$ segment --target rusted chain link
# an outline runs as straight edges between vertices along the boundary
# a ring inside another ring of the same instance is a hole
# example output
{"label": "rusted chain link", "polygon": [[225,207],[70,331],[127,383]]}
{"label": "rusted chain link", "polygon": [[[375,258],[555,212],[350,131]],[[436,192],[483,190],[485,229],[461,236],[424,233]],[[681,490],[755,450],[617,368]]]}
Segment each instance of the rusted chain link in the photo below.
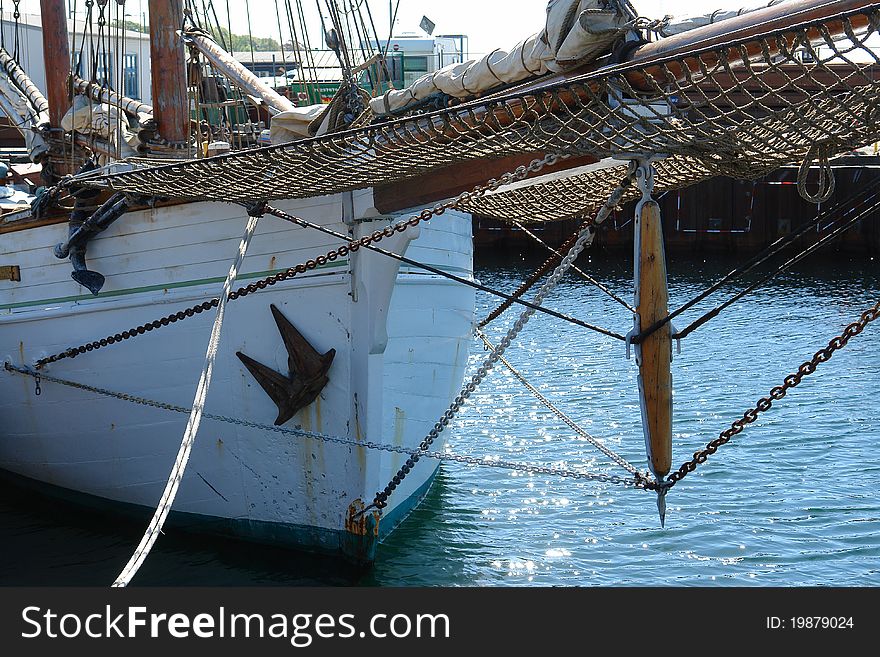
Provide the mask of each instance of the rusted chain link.
{"label": "rusted chain link", "polygon": [[[525,294],[534,287],[542,277],[557,266],[564,256],[560,251],[567,252],[577,239],[581,231],[585,227],[585,223],[560,246],[558,251],[554,253],[534,272],[529,276],[511,296],[511,298],[504,301],[483,320],[477,325],[480,329],[484,328],[490,323],[499,317],[512,305]],[[592,222],[592,218],[588,221]]]}
{"label": "rusted chain link", "polygon": [[[343,246],[274,275],[257,281],[230,293],[228,300],[232,301],[325,265],[369,245],[418,225],[422,222],[443,214],[446,210],[495,190],[504,185],[519,181],[569,156],[550,154],[541,159],[536,159],[484,184],[476,186],[473,190],[464,192],[456,198],[423,210],[406,220],[390,226]],[[219,298],[215,298],[142,325],[60,352],[37,361],[34,366],[40,370],[46,365],[87,353],[169,325],[216,307],[219,303]],[[248,213],[260,215],[266,212],[266,203],[248,205]]]}
{"label": "rusted chain link", "polygon": [[734,420],[731,427],[722,432],[718,438],[708,443],[705,448],[695,453],[692,459],[684,463],[679,469],[668,476],[664,484],[669,489],[703,463],[721,447],[727,443],[736,435],[742,432],[748,424],[755,422],[760,414],[769,410],[774,402],[784,398],[789,390],[799,385],[804,378],[814,373],[822,363],[827,362],[835,352],[846,346],[850,339],[859,335],[866,326],[880,317],[880,301],[874,306],[863,313],[858,320],[846,327],[842,334],[832,339],[826,347],[816,352],[811,360],[804,362],[795,373],[785,377],[783,384],[772,389],[767,397],[761,398],[752,409],[747,410],[741,419]]}

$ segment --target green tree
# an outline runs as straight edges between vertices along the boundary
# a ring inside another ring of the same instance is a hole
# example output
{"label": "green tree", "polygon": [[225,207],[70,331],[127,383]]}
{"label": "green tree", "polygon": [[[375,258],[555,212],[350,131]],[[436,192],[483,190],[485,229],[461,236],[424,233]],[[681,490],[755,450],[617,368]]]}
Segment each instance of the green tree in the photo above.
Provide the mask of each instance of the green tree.
{"label": "green tree", "polygon": [[[252,41],[254,51],[275,51],[280,50],[279,42],[272,38],[261,38],[244,35],[233,34],[230,40],[230,33],[226,28],[220,27],[219,34],[214,35],[218,42],[226,44],[226,47],[234,51],[250,51]],[[127,30],[136,32],[149,33],[149,25],[143,25],[134,21],[124,20],[126,21],[113,21],[113,26],[120,26]]]}

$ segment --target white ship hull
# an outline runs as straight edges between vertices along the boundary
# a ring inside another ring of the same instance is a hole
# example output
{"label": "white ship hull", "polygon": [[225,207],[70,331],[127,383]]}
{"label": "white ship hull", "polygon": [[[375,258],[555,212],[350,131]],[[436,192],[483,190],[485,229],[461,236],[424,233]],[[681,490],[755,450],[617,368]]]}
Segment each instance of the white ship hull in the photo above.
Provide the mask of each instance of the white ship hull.
{"label": "white ship hull", "polygon": [[[205,413],[271,426],[279,410],[236,355],[239,351],[287,376],[289,357],[269,308],[274,304],[319,353],[336,349],[328,381],[318,398],[283,425],[337,437],[416,448],[460,388],[466,363],[474,302],[473,289],[362,249],[345,258],[229,303]],[[0,264],[20,265],[21,282],[0,281],[0,358],[16,366],[32,367],[38,359],[151,321],[217,296],[244,229],[245,213],[239,206],[197,203],[129,213],[88,245],[88,267],[106,275],[106,284],[97,298],[70,279],[71,263],[54,258],[51,246],[66,239],[66,223],[6,233],[0,241]],[[396,490],[382,516],[346,527],[351,508],[371,501],[403,464],[405,455],[266,430],[206,417],[202,423],[171,519],[200,530],[343,555],[360,562],[372,561],[377,543],[420,501],[436,470],[436,461],[420,462]],[[38,397],[33,377],[0,371],[0,469],[98,505],[131,505],[142,510],[156,506],[177,452],[188,415],[134,403],[44,380]],[[122,342],[47,366],[46,375],[188,408],[204,361],[213,312],[206,312]],[[238,279],[237,288],[340,247],[340,242],[317,232],[298,228],[267,215],[261,220]],[[379,245],[465,277],[473,276],[470,216],[449,213]],[[369,192],[279,204],[282,209],[359,238],[389,224],[389,218],[353,222],[372,204]]]}

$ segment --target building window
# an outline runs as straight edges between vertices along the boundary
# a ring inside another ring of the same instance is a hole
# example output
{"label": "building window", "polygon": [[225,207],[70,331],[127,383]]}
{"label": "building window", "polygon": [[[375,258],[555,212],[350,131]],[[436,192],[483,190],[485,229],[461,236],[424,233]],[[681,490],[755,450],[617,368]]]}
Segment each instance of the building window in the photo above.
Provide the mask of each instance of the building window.
{"label": "building window", "polygon": [[404,73],[403,80],[405,86],[410,86],[418,79],[428,72],[428,56],[405,56],[403,64]]}
{"label": "building window", "polygon": [[123,71],[124,79],[123,83],[124,87],[123,91],[123,95],[129,98],[136,99],[140,98],[138,78],[138,63],[136,54],[124,54],[123,59]]}
{"label": "building window", "polygon": [[113,74],[112,57],[110,53],[104,52],[95,52],[94,74],[93,78],[96,83],[113,88]]}

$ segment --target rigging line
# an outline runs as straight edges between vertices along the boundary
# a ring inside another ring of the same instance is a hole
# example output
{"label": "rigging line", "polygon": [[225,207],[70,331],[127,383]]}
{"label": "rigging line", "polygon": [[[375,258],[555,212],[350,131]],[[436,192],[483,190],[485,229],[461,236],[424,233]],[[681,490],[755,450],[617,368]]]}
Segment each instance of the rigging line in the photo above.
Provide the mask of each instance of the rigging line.
{"label": "rigging line", "polygon": [[[291,91],[291,96],[307,89],[304,78],[305,69],[307,62],[304,50],[304,42],[301,41],[297,30],[292,8],[289,0],[285,0],[284,9],[289,31],[290,31],[296,66],[294,67],[295,75],[299,81],[298,85],[291,84],[287,86]],[[299,103],[298,97],[292,97],[291,100]]]}
{"label": "rigging line", "polygon": [[400,5],[400,0],[397,1],[393,15],[390,15],[391,22],[389,26],[389,33],[384,50],[382,52],[382,56],[383,60],[387,60],[387,55],[390,48],[390,43],[393,37],[394,25],[396,21],[397,16]]}
{"label": "rigging line", "polygon": [[[366,28],[362,15],[359,10],[356,10],[351,0],[348,0],[351,14],[351,21],[354,26],[354,31],[357,37],[360,52],[362,59],[361,64],[366,62],[370,59],[370,54],[366,48],[367,37]],[[367,67],[365,70],[366,75],[369,80],[371,86],[375,87],[371,67]]]}
{"label": "rigging line", "polygon": [[227,20],[227,28],[229,36],[230,43],[230,47],[229,51],[234,57],[234,53],[235,49],[233,37],[230,6],[229,0],[226,0]]}
{"label": "rigging line", "polygon": [[113,584],[113,587],[124,587],[128,585],[147,557],[154,544],[171,509],[185,471],[198,431],[211,382],[214,364],[219,347],[226,305],[228,297],[256,229],[259,217],[249,216],[246,229],[241,241],[235,258],[228,272],[210,335],[205,361],[196,390],[192,409],[181,442],[177,457],[174,463],[161,499],[141,541]]}
{"label": "rigging line", "polygon": [[[550,255],[515,291],[511,296],[517,299],[521,298],[539,282],[542,277],[554,269],[562,259],[563,255],[558,257],[554,254]],[[514,303],[511,301],[504,301],[484,318],[477,326],[480,330],[485,327],[503,314]],[[561,245],[560,249],[567,252],[575,242],[581,230],[588,225],[589,220],[586,221]]]}
{"label": "rigging line", "polygon": [[[375,42],[375,53],[381,53],[380,41],[372,14],[370,7],[369,0],[365,0],[364,4],[366,7],[369,20]],[[387,63],[384,58],[380,58],[380,63],[385,74],[386,80],[391,81],[391,76],[387,67]],[[376,94],[382,93],[377,83]],[[379,82],[381,82],[381,73],[379,76]],[[373,48],[371,46],[371,53],[373,52]]]}
{"label": "rigging line", "polygon": [[790,268],[834,239],[858,222],[880,209],[880,199],[875,204],[848,220],[833,231],[809,247],[787,261],[777,269],[762,279],[754,283],[704,315],[692,323],[674,337],[683,338],[713,318],[748,294]]}
{"label": "rigging line", "polygon": [[[575,265],[571,268],[587,281],[616,301],[632,313],[636,312],[635,308],[614,293],[601,283]],[[544,241],[536,234],[531,231],[524,225],[517,220],[512,223],[516,226],[539,244],[558,257],[563,257],[559,250],[552,247]]]}
{"label": "rigging line", "polygon": [[741,277],[766,262],[808,231],[831,218],[835,221],[834,217],[842,212],[844,216],[849,212],[855,212],[855,204],[863,205],[877,197],[877,192],[880,188],[880,179],[876,179],[863,189],[845,200],[840,202],[811,221],[803,224],[791,233],[780,238],[742,265],[734,269],[717,282],[689,301],[662,319],[654,323],[632,339],[633,344],[637,344],[684,312],[691,308],[717,291],[726,284]]}
{"label": "rigging line", "polygon": [[250,48],[251,56],[252,71],[256,69],[255,60],[255,56],[253,36],[252,30],[251,17],[249,6],[249,2],[245,1],[245,5],[247,20],[249,40],[249,44]]}
{"label": "rigging line", "polygon": [[[600,440],[588,433],[557,407],[530,383],[525,378],[504,356],[500,356],[499,360],[525,388],[563,422],[577,434],[628,472],[637,477],[643,477],[636,467],[606,446]],[[481,330],[477,328],[476,333],[489,351],[493,351],[495,347]]]}
{"label": "rigging line", "polygon": [[511,300],[532,310],[544,313],[601,334],[620,340],[625,342],[625,337],[607,329],[593,325],[570,316],[521,299],[516,299],[512,296],[467,279],[460,277],[427,264],[419,262],[373,245],[361,245],[357,242],[353,242],[349,237],[333,230],[310,222],[302,218],[291,215],[271,206],[267,205],[264,209],[265,213],[270,214],[286,221],[327,234],[359,248],[362,247],[407,264],[427,271],[473,288],[507,300]]}
{"label": "rigging line", "polygon": [[[310,35],[306,24],[305,15],[301,0],[296,0],[297,16],[299,21],[300,31],[303,36],[304,46],[310,66],[308,75],[309,75],[308,82],[304,80],[306,89],[311,88],[313,92],[319,95],[319,90],[315,56],[312,48]],[[317,101],[320,102],[320,96]]]}
{"label": "rigging line", "polygon": [[[384,509],[387,505],[387,501],[397,487],[419,461],[423,454],[429,452],[433,444],[460,411],[462,407],[494,368],[500,358],[517,338],[534,315],[535,310],[528,308],[523,311],[498,344],[466,383],[462,385],[457,396],[444,412],[419,445],[419,449],[411,455],[392,478],[382,491],[377,492],[372,503],[359,513],[360,516],[370,508]],[[556,287],[578,256],[595,238],[595,226],[589,223],[580,232],[575,242],[556,269],[544,283],[534,297],[536,303],[540,304]],[[631,183],[634,172],[631,171],[612,192],[606,202],[598,212],[595,221],[596,226],[602,224],[615,206],[619,203]],[[642,481],[642,486],[647,487],[650,483]]]}
{"label": "rigging line", "polygon": [[342,20],[338,10],[335,0],[325,0],[332,24],[337,33],[339,51],[345,76],[351,80],[352,61],[348,43],[350,38],[346,38],[343,28]]}
{"label": "rigging line", "polygon": [[344,9],[340,10],[338,2],[333,2],[335,8],[334,10],[340,25],[340,28],[344,27],[346,35],[345,41],[346,47],[349,51],[350,59],[352,66],[356,65],[356,60],[354,56],[354,35],[352,29],[352,16],[345,10],[346,0],[342,0]]}
{"label": "rigging line", "polygon": [[[298,73],[298,77],[302,78],[302,70],[305,60],[304,54],[296,31],[290,4],[290,0],[284,0],[284,12],[291,38],[294,61],[291,63],[294,64],[293,70]],[[299,103],[293,91],[293,85],[289,83],[285,73],[285,83],[291,95],[291,101]]]}
{"label": "rigging line", "polygon": [[361,6],[354,7],[354,0],[349,0],[350,4],[352,8],[354,24],[360,40],[360,48],[363,54],[365,63],[369,59],[372,54],[372,50],[369,44],[369,34],[368,30]]}
{"label": "rigging line", "polygon": [[[125,62],[126,32],[124,23],[125,7],[125,0],[121,1],[117,0],[116,8],[118,29],[117,34],[117,59],[118,73],[118,90],[120,97],[126,96],[125,77]],[[124,113],[120,105],[117,104],[117,146],[119,159],[122,159],[122,149],[123,139],[122,135],[123,127]],[[123,15],[123,19],[120,27],[119,13],[121,7]],[[122,34],[121,39],[121,47],[118,38],[119,30]]]}
{"label": "rigging line", "polygon": [[[286,82],[287,60],[284,48],[284,37],[278,4],[278,0],[275,0],[274,4],[279,36],[279,44],[282,62],[281,67],[283,71],[283,75]],[[277,70],[273,72],[273,77],[276,77],[278,73]]]}
{"label": "rigging line", "polygon": [[231,30],[228,35],[229,41],[228,47],[225,41],[223,34],[223,29],[216,11],[213,0],[209,0],[208,7],[213,15],[214,21],[217,27],[217,31],[219,34],[221,41],[221,45],[226,51],[231,53],[233,49],[232,44],[232,37]]}
{"label": "rigging line", "polygon": [[[487,458],[465,456],[448,451],[442,452],[428,452],[423,455],[441,462],[454,462],[481,467],[520,471],[533,474],[544,474],[581,480],[591,480],[622,485],[637,489],[645,489],[646,485],[643,479],[629,479],[607,474],[576,471],[533,464],[524,464]],[[259,430],[349,446],[406,455],[412,455],[412,450],[402,446],[374,442],[366,440],[358,440],[290,427],[271,425],[211,413],[203,412],[202,418]],[[188,415],[192,412],[193,408],[170,404],[55,377],[5,362],[4,369],[8,372],[13,372],[38,379],[42,382],[47,381],[131,403]]]}
{"label": "rigging line", "polygon": [[375,62],[367,67],[367,74],[372,86],[372,97],[378,96],[378,89],[380,82],[380,68],[377,66],[378,62],[377,50],[372,44],[368,25],[363,12],[363,7],[365,4],[365,0],[358,5],[358,14],[363,34],[363,46],[366,51],[365,58],[365,62],[372,60]]}

